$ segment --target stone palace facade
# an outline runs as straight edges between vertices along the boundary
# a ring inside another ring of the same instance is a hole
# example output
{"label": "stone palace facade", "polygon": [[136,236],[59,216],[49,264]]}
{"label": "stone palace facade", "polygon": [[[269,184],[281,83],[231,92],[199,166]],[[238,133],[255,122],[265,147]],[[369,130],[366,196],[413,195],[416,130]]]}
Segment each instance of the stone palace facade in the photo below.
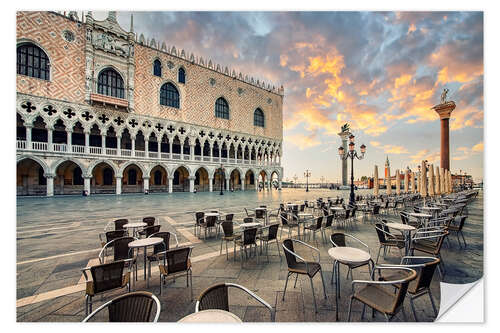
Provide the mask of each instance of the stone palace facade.
{"label": "stone palace facade", "polygon": [[275,87],[174,47],[136,35],[133,30],[133,18],[128,32],[117,24],[116,12],[111,12],[103,22],[95,20],[90,11],[86,14],[46,12],[17,12],[17,75],[16,82],[17,104],[17,195],[42,195],[149,192],[206,191],[219,190],[222,185],[227,190],[273,190],[281,187],[283,171],[281,165],[283,130],[283,87]]}

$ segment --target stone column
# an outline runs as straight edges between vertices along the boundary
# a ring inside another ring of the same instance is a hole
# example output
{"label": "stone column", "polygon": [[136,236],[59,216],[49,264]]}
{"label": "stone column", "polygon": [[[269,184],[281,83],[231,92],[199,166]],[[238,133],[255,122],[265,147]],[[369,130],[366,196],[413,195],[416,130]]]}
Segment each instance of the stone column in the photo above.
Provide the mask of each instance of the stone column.
{"label": "stone column", "polygon": [[46,195],[49,196],[53,196],[54,194],[54,179],[55,175],[53,174],[44,174],[44,175],[46,178]]}
{"label": "stone column", "polygon": [[117,155],[120,156],[121,156],[121,136],[117,136]]}
{"label": "stone column", "polygon": [[211,143],[210,148],[210,162],[213,162],[213,146]]}
{"label": "stone column", "polygon": [[115,177],[116,185],[116,193],[117,195],[121,195],[122,193],[122,177]]}
{"label": "stone column", "polygon": [[194,160],[194,150],[195,146],[194,144],[190,144],[190,160]]}
{"label": "stone column", "polygon": [[229,191],[230,189],[229,185],[230,187],[230,181],[229,177],[226,177],[225,181],[226,179],[226,190]]}
{"label": "stone column", "polygon": [[421,195],[422,197],[426,197],[427,195],[427,167],[425,161],[422,161],[421,166]]}
{"label": "stone column", "polygon": [[149,140],[145,140],[145,157],[149,157]]}
{"label": "stone column", "polygon": [[374,195],[377,196],[379,195],[379,184],[378,171],[378,167],[379,166],[375,165],[374,170]]}
{"label": "stone column", "polygon": [[390,167],[388,165],[387,169],[386,186],[386,191],[387,195],[391,195],[392,191],[391,175],[390,171]]}
{"label": "stone column", "polygon": [[222,156],[222,152],[221,154],[222,150],[222,148],[223,147],[219,146],[219,161],[220,163]]}
{"label": "stone column", "polygon": [[132,137],[131,135],[131,156],[135,156],[135,137]]}
{"label": "stone column", "polygon": [[90,195],[91,191],[90,180],[91,182],[92,177],[84,177],[84,192],[85,190],[87,194]]}
{"label": "stone column", "polygon": [[157,154],[159,155],[157,155],[160,160],[161,157],[161,145],[160,141],[157,141]]}
{"label": "stone column", "polygon": [[144,193],[149,192],[149,179],[151,178],[147,177],[144,177],[143,175],[143,191],[146,192]]}
{"label": "stone column", "polygon": [[278,190],[282,190],[282,180],[280,179],[278,183]]}
{"label": "stone column", "polygon": [[454,101],[450,101],[434,106],[432,109],[439,115],[441,123],[441,155],[440,166],[446,170],[450,170],[449,149],[449,119],[452,112],[456,106]]}
{"label": "stone column", "polygon": [[200,154],[201,158],[201,161],[203,161],[204,153],[204,142],[203,144],[201,143],[200,142],[200,146],[201,150],[200,148],[201,156]]}
{"label": "stone column", "polygon": [[[341,160],[342,166],[342,185],[347,186],[348,184],[348,164],[346,159]],[[345,152],[349,151],[348,150],[347,143],[348,138],[351,134],[351,133],[347,131],[347,132],[344,131],[337,134],[341,137],[342,143],[342,148],[343,146]]]}
{"label": "stone column", "polygon": [[408,169],[406,169],[404,175],[404,192],[407,193],[409,192],[409,186],[408,182],[409,174]]}
{"label": "stone column", "polygon": [[105,135],[101,135],[102,140],[101,138],[102,144],[101,143],[102,150],[102,154],[105,155],[106,153],[106,137]]}
{"label": "stone column", "polygon": [[436,171],[435,169],[436,174],[436,178],[435,191],[436,195],[440,195],[441,193],[441,182],[439,168],[440,167],[436,166]]}
{"label": "stone column", "polygon": [[172,140],[169,140],[169,151],[170,159],[174,158],[173,157],[173,145]]}
{"label": "stone column", "polygon": [[48,151],[53,151],[53,130],[52,128],[48,128],[47,130],[48,138],[48,146],[47,144]]}
{"label": "stone column", "polygon": [[240,178],[241,186],[240,190],[241,189],[243,192],[245,189],[245,179]]}
{"label": "stone column", "polygon": [[25,124],[26,132],[26,149],[32,149],[32,143],[31,145],[32,139],[32,131],[33,125],[31,124]]}
{"label": "stone column", "polygon": [[209,176],[209,192],[213,192],[213,178],[214,180],[213,176],[211,179]]}
{"label": "stone column", "polygon": [[172,193],[173,191],[173,177],[168,177],[168,193]]}
{"label": "stone column", "polygon": [[68,130],[67,131],[67,152],[72,153],[72,131],[73,133],[72,129]]}
{"label": "stone column", "polygon": [[89,137],[90,133],[84,130],[85,138],[85,146],[84,150],[85,154],[89,154]]}
{"label": "stone column", "polygon": [[187,179],[189,179],[189,190],[192,194],[194,191],[194,187],[195,177],[191,176]]}
{"label": "stone column", "polygon": [[181,142],[180,149],[180,159],[183,160],[184,160],[184,143]]}

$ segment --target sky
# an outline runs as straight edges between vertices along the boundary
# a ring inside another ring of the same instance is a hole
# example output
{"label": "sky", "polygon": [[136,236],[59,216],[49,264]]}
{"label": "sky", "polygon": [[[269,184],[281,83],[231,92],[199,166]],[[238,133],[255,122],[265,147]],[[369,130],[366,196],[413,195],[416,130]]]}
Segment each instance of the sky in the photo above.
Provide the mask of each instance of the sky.
{"label": "sky", "polygon": [[[341,178],[341,163],[337,150],[341,143],[338,133],[343,123],[349,123],[354,134],[357,149],[363,142],[367,147],[365,158],[354,162],[355,179],[373,175],[374,164],[382,168],[388,155],[392,172],[409,167],[414,169],[424,159],[437,166],[440,160],[440,117],[430,108],[439,103],[443,88],[449,88],[449,99],[455,101],[456,107],[450,120],[450,165],[453,173],[465,172],[478,181],[483,180],[483,79],[484,75],[483,54],[483,12],[337,12],[134,12],[134,32],[197,55],[276,86],[283,85],[285,90],[283,110],[284,125],[282,165],[284,169],[284,179],[292,180],[295,175],[302,181],[306,169],[311,170],[311,181],[338,182]],[[118,12],[118,22],[128,31],[130,24],[130,12]],[[104,12],[93,12],[96,19],[103,19],[108,15]]]}

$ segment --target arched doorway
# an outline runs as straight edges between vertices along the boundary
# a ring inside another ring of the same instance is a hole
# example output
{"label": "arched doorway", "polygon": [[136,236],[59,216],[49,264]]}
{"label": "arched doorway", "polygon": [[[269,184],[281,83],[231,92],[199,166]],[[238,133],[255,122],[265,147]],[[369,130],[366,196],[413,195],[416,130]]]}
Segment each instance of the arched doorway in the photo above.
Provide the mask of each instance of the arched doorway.
{"label": "arched doorway", "polygon": [[275,170],[271,175],[271,189],[276,189],[276,191],[279,187],[279,176],[277,172]]}
{"label": "arched doorway", "polygon": [[81,168],[73,161],[65,161],[58,165],[55,173],[54,186],[54,195],[73,194],[81,194],[84,189],[84,181]]}
{"label": "arched doorway", "polygon": [[46,183],[47,185],[46,179],[44,175],[44,168],[36,161],[29,158],[21,160],[17,164],[16,187],[16,192],[18,196],[39,195],[47,195]]}
{"label": "arched doorway", "polygon": [[154,192],[167,192],[168,188],[167,184],[168,184],[167,172],[164,167],[160,166],[162,165],[157,165],[152,169],[150,173],[150,177],[149,192],[153,193]]}
{"label": "arched doorway", "polygon": [[195,183],[194,181],[195,188],[197,192],[208,191],[209,191],[209,182],[208,173],[206,169],[202,167],[201,167],[196,171],[195,176]]}
{"label": "arched doorway", "polygon": [[136,164],[131,164],[126,167],[123,172],[122,179],[122,193],[143,193],[143,176],[142,171]]}
{"label": "arched doorway", "polygon": [[221,189],[221,185],[223,190],[228,190],[226,185],[227,185],[225,180],[227,176],[226,175],[224,170],[222,173],[220,167],[216,169],[214,173],[213,184],[213,191],[218,191]]}
{"label": "arched doorway", "polygon": [[255,190],[256,183],[255,180],[255,176],[252,170],[248,170],[245,175],[245,189],[251,189]]}
{"label": "arched doorway", "polygon": [[231,172],[230,179],[230,189],[237,190],[241,190],[241,177],[240,172],[236,169],[235,169]]}
{"label": "arched doorway", "polygon": [[262,170],[259,174],[258,184],[259,188],[259,190],[263,190],[267,188],[267,186],[266,185],[268,180],[267,179],[266,174],[264,170]]}
{"label": "arched doorway", "polygon": [[100,194],[111,194],[115,193],[116,189],[116,181],[113,169],[111,166],[104,162],[101,162],[94,167],[92,171],[91,188],[91,193]]}
{"label": "arched doorway", "polygon": [[189,190],[189,173],[187,169],[183,166],[180,166],[175,170],[173,180],[173,192],[188,192]]}

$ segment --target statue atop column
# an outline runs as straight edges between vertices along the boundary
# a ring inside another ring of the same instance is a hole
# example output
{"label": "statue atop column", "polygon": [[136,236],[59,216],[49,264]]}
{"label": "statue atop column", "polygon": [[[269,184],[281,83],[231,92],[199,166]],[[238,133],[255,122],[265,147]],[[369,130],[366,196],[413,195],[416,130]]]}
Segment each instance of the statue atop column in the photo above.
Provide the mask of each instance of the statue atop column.
{"label": "statue atop column", "polygon": [[440,167],[446,170],[450,170],[449,153],[449,119],[453,110],[455,109],[456,105],[454,101],[448,101],[447,98],[450,89],[444,88],[440,98],[440,104],[436,105],[431,108],[439,115],[441,123],[441,162]]}
{"label": "statue atop column", "polygon": [[[341,126],[341,131],[337,134],[341,137],[342,141],[342,146],[344,149],[344,151],[347,151],[347,141],[349,136],[351,135],[350,130],[350,126],[347,122],[345,124]],[[347,178],[348,171],[347,170],[347,160],[342,160],[342,183],[343,187],[348,185]]]}

